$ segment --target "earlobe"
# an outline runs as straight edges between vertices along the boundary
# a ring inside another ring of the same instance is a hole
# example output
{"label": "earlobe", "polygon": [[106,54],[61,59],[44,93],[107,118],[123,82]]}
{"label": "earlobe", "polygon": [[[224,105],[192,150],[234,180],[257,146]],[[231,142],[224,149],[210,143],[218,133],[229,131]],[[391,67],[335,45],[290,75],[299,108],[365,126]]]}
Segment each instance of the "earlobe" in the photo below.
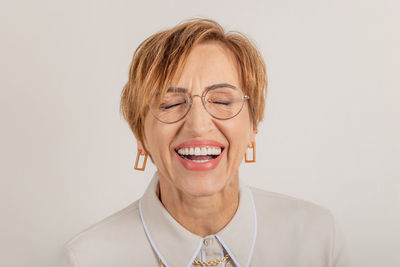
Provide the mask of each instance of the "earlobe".
{"label": "earlobe", "polygon": [[252,148],[254,143],[255,143],[255,138],[258,132],[257,128],[254,127],[250,134],[250,136],[248,146],[250,148]]}
{"label": "earlobe", "polygon": [[142,139],[138,138],[138,136],[134,133],[135,138],[136,140],[137,146],[137,150],[142,152],[139,154],[143,155],[146,154],[147,151],[145,146],[141,140]]}
{"label": "earlobe", "polygon": [[143,155],[145,154],[145,150],[143,145],[142,142],[137,140],[137,148],[139,152],[140,150],[140,154]]}
{"label": "earlobe", "polygon": [[145,137],[143,138],[143,142],[135,135],[136,140],[137,144],[137,147],[138,155],[146,156],[148,155],[152,161],[152,158],[147,146],[146,143]]}

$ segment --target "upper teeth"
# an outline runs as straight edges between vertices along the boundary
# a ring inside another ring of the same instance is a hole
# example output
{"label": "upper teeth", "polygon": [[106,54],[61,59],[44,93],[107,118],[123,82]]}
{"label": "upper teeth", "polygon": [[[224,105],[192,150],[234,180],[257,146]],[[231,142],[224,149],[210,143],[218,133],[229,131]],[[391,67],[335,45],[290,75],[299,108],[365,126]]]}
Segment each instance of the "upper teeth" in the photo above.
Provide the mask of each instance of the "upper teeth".
{"label": "upper teeth", "polygon": [[219,155],[221,152],[221,148],[219,147],[188,147],[184,148],[181,148],[177,150],[178,154],[183,155],[193,155],[197,156],[204,155]]}

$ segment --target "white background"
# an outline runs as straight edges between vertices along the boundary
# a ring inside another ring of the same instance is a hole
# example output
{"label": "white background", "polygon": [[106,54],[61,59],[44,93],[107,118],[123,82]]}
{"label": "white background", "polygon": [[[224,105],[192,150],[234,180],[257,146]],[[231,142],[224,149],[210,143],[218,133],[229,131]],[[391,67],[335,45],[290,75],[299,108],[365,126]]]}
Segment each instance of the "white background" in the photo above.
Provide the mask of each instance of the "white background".
{"label": "white background", "polygon": [[270,82],[265,120],[260,126],[257,138],[257,164],[242,164],[241,176],[248,184],[308,200],[329,208],[343,228],[355,266],[369,267],[378,266],[391,267],[400,266],[400,122],[400,63],[400,1],[345,0],[207,1],[57,1],[51,0],[11,1],[0,2],[0,198],[0,266],[54,267],[62,244],[87,227],[129,204],[141,196],[154,171],[154,166],[149,166],[144,173],[132,170],[136,154],[136,144],[128,126],[119,115],[119,101],[121,90],[127,79],[132,54],[141,41],[155,32],[175,25],[185,19],[199,16],[218,20],[226,29],[243,31],[253,39],[265,57]]}

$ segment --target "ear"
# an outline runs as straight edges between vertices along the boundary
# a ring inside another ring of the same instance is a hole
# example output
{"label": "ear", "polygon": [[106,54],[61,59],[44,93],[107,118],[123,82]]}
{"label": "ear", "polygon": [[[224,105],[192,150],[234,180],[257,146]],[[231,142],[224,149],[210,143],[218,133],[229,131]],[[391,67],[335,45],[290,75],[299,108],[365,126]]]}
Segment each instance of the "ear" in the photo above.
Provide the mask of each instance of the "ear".
{"label": "ear", "polygon": [[136,134],[134,134],[137,144],[137,148],[139,152],[140,150],[140,155],[145,155],[146,153],[145,147],[138,137],[137,138]]}
{"label": "ear", "polygon": [[141,141],[139,141],[136,137],[137,143],[137,148],[139,152],[140,150],[140,155],[145,155],[145,153],[146,153],[143,145]]}
{"label": "ear", "polygon": [[254,142],[255,142],[255,138],[258,132],[257,128],[256,126],[252,126],[251,128],[252,130],[250,132],[249,136],[249,140],[248,147],[250,148],[252,147]]}
{"label": "ear", "polygon": [[[135,134],[135,138],[136,138],[138,153],[140,150],[140,155],[145,155],[147,154],[150,158],[151,161],[154,162],[151,155],[149,151],[147,150],[146,149],[145,145],[141,142],[137,136]],[[146,142],[146,140],[143,141]]]}

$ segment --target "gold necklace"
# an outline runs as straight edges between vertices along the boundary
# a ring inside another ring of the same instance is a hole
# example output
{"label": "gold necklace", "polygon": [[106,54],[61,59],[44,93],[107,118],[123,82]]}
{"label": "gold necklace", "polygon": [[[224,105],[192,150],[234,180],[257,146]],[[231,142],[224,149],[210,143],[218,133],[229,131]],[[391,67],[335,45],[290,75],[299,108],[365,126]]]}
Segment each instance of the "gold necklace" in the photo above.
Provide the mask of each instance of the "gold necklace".
{"label": "gold necklace", "polygon": [[195,260],[193,261],[193,265],[208,266],[215,266],[229,259],[229,255],[227,253],[225,256],[217,260],[213,261],[203,262],[204,261]]}
{"label": "gold necklace", "polygon": [[[230,260],[229,254],[226,254],[225,256],[217,260],[213,261],[203,262],[204,261],[195,260],[193,261],[193,265],[208,266],[215,266],[225,261],[227,261],[226,265],[227,264],[230,263],[231,259]],[[160,258],[159,260],[160,264],[161,267],[165,267],[165,266]]]}

